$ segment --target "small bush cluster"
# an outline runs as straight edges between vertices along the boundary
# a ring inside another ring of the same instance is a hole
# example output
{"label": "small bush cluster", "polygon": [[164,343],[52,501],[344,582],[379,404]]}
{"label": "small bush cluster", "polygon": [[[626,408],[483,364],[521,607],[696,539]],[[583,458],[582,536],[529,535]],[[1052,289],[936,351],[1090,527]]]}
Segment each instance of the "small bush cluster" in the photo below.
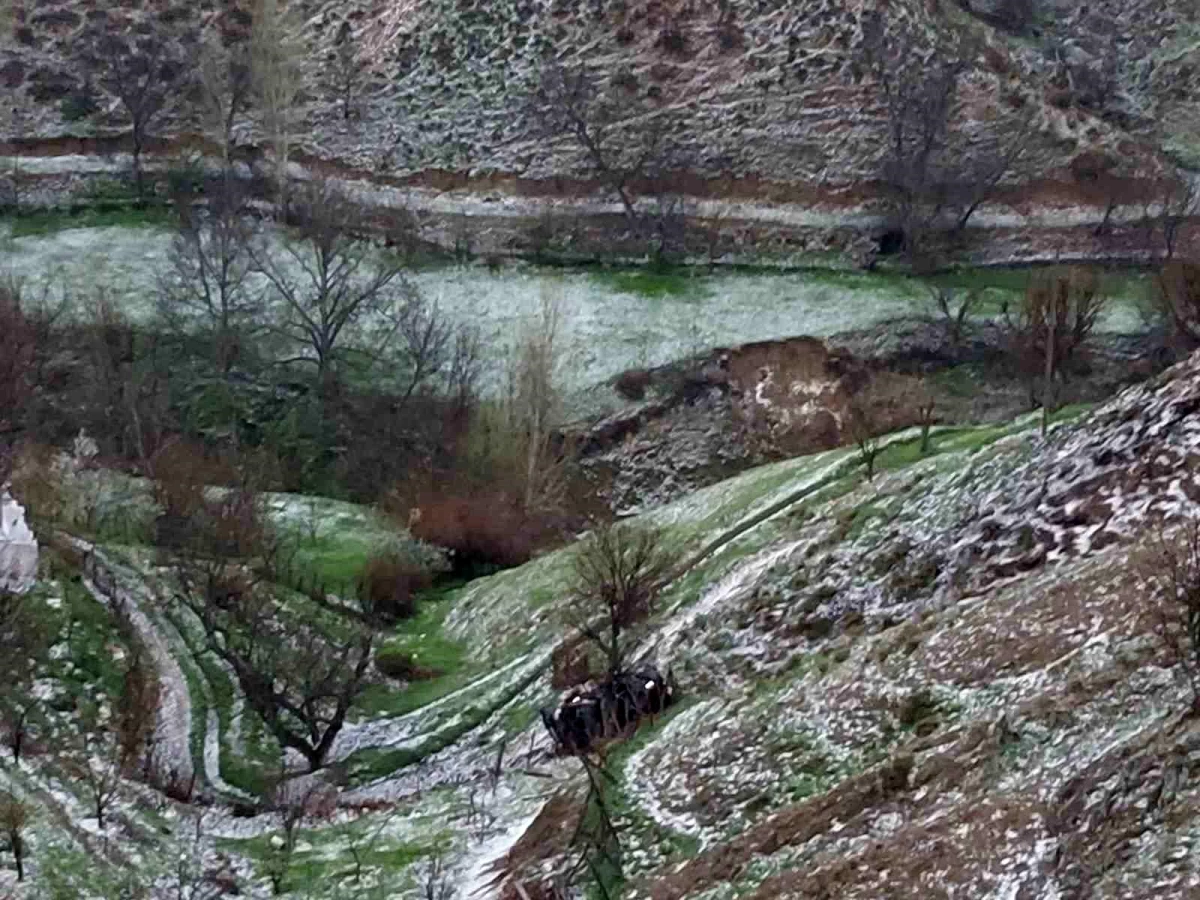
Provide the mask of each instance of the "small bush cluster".
{"label": "small bush cluster", "polygon": [[1154,627],[1172,662],[1183,670],[1191,687],[1192,712],[1200,712],[1200,519],[1194,516],[1186,520],[1173,534],[1163,525],[1152,541],[1150,553],[1141,565],[1142,574],[1150,589],[1153,599]]}
{"label": "small bush cluster", "polygon": [[413,508],[409,516],[410,532],[418,539],[449,550],[452,569],[460,575],[520,565],[532,558],[536,551],[552,544],[561,533],[559,516],[522,509],[520,504],[501,491],[480,490],[473,493],[445,492],[429,496]]}
{"label": "small bush cluster", "polygon": [[199,445],[178,441],[167,445],[154,459],[151,468],[154,479],[155,497],[161,511],[155,522],[155,542],[160,547],[177,550],[188,549],[206,556],[244,559],[262,555],[270,542],[267,527],[263,521],[256,494],[245,486],[237,469],[226,461],[208,454]]}
{"label": "small bush cluster", "polygon": [[441,674],[435,670],[417,663],[411,652],[397,648],[385,647],[376,652],[375,666],[378,671],[386,677],[408,682],[432,679]]}
{"label": "small bush cluster", "polygon": [[638,368],[627,370],[618,375],[613,384],[614,390],[623,398],[632,401],[640,401],[644,398],[651,381],[651,376],[649,370]]}
{"label": "small bush cluster", "polygon": [[433,574],[428,567],[419,561],[408,559],[397,553],[376,554],[367,561],[359,577],[356,587],[361,606],[365,613],[379,621],[394,622],[414,616],[417,611],[416,598],[419,593],[430,588],[433,583]]}

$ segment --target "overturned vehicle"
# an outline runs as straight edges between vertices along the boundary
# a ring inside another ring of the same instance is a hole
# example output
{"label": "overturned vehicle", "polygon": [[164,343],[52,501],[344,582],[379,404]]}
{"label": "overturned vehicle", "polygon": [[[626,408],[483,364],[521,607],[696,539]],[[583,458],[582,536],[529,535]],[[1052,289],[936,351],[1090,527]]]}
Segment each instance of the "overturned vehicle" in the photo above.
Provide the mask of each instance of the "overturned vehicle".
{"label": "overturned vehicle", "polygon": [[598,682],[590,682],[568,692],[553,711],[543,708],[540,712],[545,726],[554,740],[559,755],[585,755],[596,749],[601,743],[623,737],[635,730],[642,718],[659,714],[674,701],[677,690],[670,672],[665,678],[655,667],[648,666],[611,675]]}

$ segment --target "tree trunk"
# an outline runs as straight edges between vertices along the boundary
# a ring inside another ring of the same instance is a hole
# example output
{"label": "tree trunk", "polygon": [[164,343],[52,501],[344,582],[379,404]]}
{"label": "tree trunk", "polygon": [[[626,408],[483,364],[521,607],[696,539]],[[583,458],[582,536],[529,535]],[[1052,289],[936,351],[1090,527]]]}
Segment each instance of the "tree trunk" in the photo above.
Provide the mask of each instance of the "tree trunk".
{"label": "tree trunk", "polygon": [[26,713],[22,712],[13,725],[13,727],[10,743],[14,762],[19,763],[20,761],[25,733],[25,725]]}
{"label": "tree trunk", "polygon": [[1047,335],[1042,404],[1043,408],[1041,431],[1043,438],[1047,433],[1055,359],[1054,351],[1056,337],[1057,303],[1054,309],[1048,311],[1047,322]]}
{"label": "tree trunk", "polygon": [[619,612],[615,609],[610,609],[609,619],[610,623],[610,645],[608,649],[610,675],[615,676],[621,673],[622,663],[619,643],[620,627],[618,620]]}
{"label": "tree trunk", "polygon": [[132,161],[136,199],[139,205],[145,200],[143,174],[141,164],[143,137],[136,122],[133,129],[133,146]]}

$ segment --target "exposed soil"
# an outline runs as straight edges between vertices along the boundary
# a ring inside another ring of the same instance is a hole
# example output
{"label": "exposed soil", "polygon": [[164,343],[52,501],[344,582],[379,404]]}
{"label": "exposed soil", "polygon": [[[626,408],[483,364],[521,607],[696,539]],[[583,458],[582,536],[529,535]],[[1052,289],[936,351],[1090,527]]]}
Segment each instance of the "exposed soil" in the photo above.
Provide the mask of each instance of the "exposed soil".
{"label": "exposed soil", "polygon": [[[910,317],[822,340],[800,337],[716,349],[707,354],[651,370],[630,370],[612,381],[613,391],[631,401],[626,409],[591,426],[580,436],[586,481],[619,513],[665,502],[764,462],[830,449],[850,441],[846,416],[852,400],[866,390],[889,399],[874,412],[874,423],[880,434],[921,423],[916,398],[926,392],[934,405],[936,424],[957,425],[1004,422],[1040,406],[1039,383],[1018,375],[1006,350],[1006,333],[998,324],[980,324],[956,342],[939,322]],[[1173,358],[1148,336],[1098,336],[1087,353],[1057,387],[1057,405],[1099,401],[1165,367]]]}

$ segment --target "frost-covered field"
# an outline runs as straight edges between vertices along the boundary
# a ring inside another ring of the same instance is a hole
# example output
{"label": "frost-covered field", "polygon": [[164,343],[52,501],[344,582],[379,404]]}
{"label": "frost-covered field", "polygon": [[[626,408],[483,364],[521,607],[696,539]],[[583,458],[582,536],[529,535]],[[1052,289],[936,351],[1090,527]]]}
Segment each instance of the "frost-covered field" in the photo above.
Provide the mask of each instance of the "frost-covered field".
{"label": "frost-covered field", "polygon": [[[921,282],[887,275],[818,271],[783,273],[724,273],[672,279],[671,289],[653,297],[622,289],[624,281],[585,271],[547,270],[521,264],[495,269],[470,264],[417,271],[411,279],[451,319],[478,327],[489,362],[498,363],[526,325],[536,319],[546,299],[558,305],[564,362],[561,376],[568,393],[579,392],[631,367],[659,365],[707,348],[801,335],[823,337],[912,313],[925,294]],[[150,228],[71,228],[47,235],[10,239],[0,246],[0,266],[36,286],[45,285],[53,298],[67,291],[77,296],[105,287],[130,315],[141,319],[153,315],[156,287],[170,239],[167,232]],[[1136,329],[1139,323],[1130,304],[1120,304],[1105,324],[1111,330]]]}

